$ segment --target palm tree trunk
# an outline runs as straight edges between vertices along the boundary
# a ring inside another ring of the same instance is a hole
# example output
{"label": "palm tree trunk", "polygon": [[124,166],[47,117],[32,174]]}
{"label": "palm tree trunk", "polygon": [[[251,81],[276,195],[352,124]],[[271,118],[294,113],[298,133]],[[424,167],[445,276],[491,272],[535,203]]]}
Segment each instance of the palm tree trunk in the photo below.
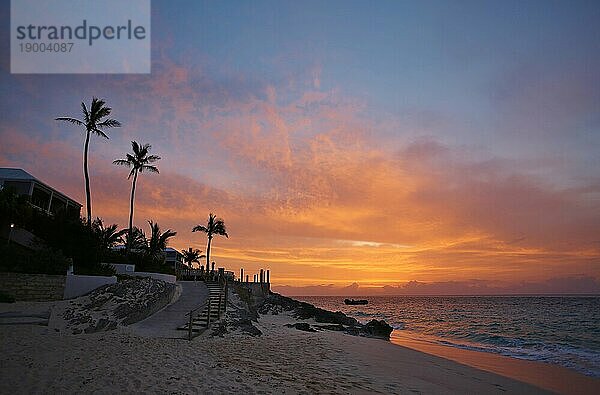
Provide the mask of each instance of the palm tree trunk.
{"label": "palm tree trunk", "polygon": [[129,244],[131,244],[132,233],[133,223],[134,203],[134,199],[136,184],[138,173],[137,169],[134,174],[134,177],[132,182],[132,186],[130,202],[130,206],[129,225]]}
{"label": "palm tree trunk", "polygon": [[207,267],[207,272],[209,271],[210,267],[210,253],[212,237],[211,235],[208,236],[207,249],[206,257]]}
{"label": "palm tree trunk", "polygon": [[86,201],[87,221],[87,225],[91,227],[91,198],[89,178],[88,169],[88,153],[90,136],[90,132],[88,129],[86,136],[84,148],[84,173],[86,192]]}

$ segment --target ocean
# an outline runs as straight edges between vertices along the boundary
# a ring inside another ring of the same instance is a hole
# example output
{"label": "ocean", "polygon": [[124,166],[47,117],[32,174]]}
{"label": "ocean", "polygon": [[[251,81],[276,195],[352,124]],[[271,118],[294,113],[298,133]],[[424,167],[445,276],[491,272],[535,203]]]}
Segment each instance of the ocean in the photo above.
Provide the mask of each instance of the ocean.
{"label": "ocean", "polygon": [[397,333],[448,346],[500,354],[516,358],[552,363],[575,370],[589,376],[600,378],[600,297],[560,296],[493,296],[489,297],[451,296],[397,296],[355,297],[355,299],[369,299],[369,305],[348,306],[343,303],[343,297],[322,296],[316,297],[301,296],[296,298],[328,310],[341,311],[363,323],[373,319],[384,320],[394,328],[393,336]]}

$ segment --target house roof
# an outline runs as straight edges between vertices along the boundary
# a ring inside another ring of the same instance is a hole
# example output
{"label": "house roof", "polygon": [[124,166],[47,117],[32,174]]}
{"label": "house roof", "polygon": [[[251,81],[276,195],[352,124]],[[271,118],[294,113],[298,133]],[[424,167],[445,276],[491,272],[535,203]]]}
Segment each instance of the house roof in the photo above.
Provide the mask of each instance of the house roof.
{"label": "house roof", "polygon": [[0,168],[0,180],[21,181],[33,181],[47,188],[52,190],[59,195],[67,199],[71,202],[80,206],[81,207],[83,205],[61,192],[45,183],[33,176],[29,173],[22,169],[16,168]]}
{"label": "house roof", "polygon": [[31,181],[32,180],[37,181],[37,179],[22,169],[14,168],[0,168],[0,179],[11,180],[27,180]]}

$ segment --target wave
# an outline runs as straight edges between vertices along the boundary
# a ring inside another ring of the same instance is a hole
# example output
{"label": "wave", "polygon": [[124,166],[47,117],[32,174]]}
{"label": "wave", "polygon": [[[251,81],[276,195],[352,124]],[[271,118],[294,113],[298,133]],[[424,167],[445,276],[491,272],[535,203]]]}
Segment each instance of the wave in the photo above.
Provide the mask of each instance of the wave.
{"label": "wave", "polygon": [[[566,345],[549,344],[528,342],[521,339],[510,339],[504,338],[499,341],[497,336],[493,336],[486,338],[479,334],[470,337],[482,340],[481,342],[465,341],[461,341],[450,337],[430,338],[417,337],[422,341],[427,341],[441,345],[474,351],[485,352],[489,352],[520,359],[543,362],[556,364],[567,368],[572,369],[589,376],[600,378],[600,353],[588,350],[584,350]],[[510,346],[502,344],[511,344]],[[410,331],[402,331],[405,333]]]}
{"label": "wave", "polygon": [[600,377],[600,298],[596,297],[531,297],[400,297],[370,298],[368,306],[346,306],[340,303],[339,297],[310,297],[309,302],[324,308],[340,310],[365,324],[372,319],[384,320],[398,331],[434,338],[440,344],[479,351],[496,353],[517,358],[554,363],[594,377]]}

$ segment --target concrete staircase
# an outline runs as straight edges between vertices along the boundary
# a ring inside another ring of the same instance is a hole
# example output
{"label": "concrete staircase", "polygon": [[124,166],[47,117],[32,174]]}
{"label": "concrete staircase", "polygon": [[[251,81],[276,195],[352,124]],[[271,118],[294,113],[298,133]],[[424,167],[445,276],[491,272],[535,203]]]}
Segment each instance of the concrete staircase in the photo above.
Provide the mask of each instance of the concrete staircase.
{"label": "concrete staircase", "polygon": [[[206,282],[206,285],[209,291],[209,296],[207,301],[202,310],[198,313],[192,313],[191,328],[191,333],[198,334],[207,329],[211,324],[220,319],[226,308],[226,297],[227,287],[217,282]],[[177,328],[179,330],[184,330],[190,332],[190,322],[186,323],[186,324]]]}

